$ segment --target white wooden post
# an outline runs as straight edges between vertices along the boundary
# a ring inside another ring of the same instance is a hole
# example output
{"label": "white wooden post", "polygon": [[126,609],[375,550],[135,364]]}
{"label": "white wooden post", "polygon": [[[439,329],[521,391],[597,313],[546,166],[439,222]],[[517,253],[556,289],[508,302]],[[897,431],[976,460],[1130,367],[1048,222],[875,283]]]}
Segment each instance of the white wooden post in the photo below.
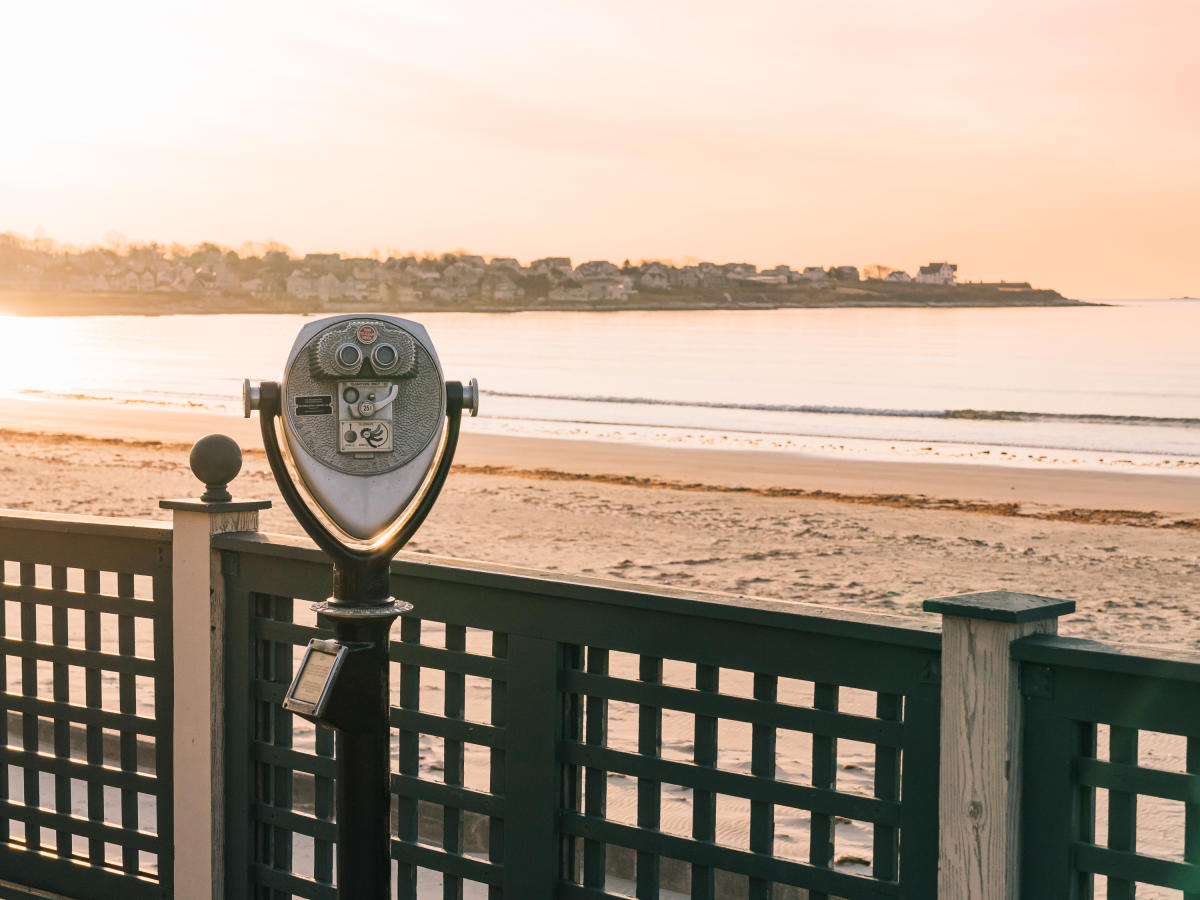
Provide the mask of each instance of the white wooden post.
{"label": "white wooden post", "polygon": [[938,897],[942,900],[1014,900],[1019,894],[1022,709],[1018,666],[1010,657],[1010,643],[1026,635],[1057,632],[1057,617],[1075,610],[1075,602],[1002,591],[991,591],[925,601],[924,610],[942,613],[941,724]]}
{"label": "white wooden post", "polygon": [[218,553],[211,551],[211,536],[229,532],[258,530],[258,512],[270,506],[268,501],[233,501],[224,486],[240,471],[241,455],[236,443],[220,435],[211,435],[196,443],[191,456],[192,471],[208,486],[201,500],[162,500],[159,507],[173,511],[173,745],[174,899],[179,900],[221,900],[224,896],[224,653],[225,601]]}

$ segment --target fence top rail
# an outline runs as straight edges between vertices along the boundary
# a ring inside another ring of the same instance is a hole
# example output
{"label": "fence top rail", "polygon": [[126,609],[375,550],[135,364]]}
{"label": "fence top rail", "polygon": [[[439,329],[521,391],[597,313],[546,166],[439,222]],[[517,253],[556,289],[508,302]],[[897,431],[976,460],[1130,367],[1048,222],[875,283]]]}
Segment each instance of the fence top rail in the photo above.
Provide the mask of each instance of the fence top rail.
{"label": "fence top rail", "polygon": [[1034,635],[1012,643],[1012,659],[1049,666],[1113,672],[1131,675],[1200,683],[1200,653],[1169,648],[1111,644],[1092,640],[1046,635]]}
{"label": "fence top rail", "polygon": [[170,542],[172,535],[172,525],[168,522],[146,519],[39,512],[0,508],[0,530],[20,530],[26,532],[39,532],[107,537],[118,537],[131,539]]}
{"label": "fence top rail", "polygon": [[[416,578],[558,598],[700,616],[727,621],[737,621],[795,630],[869,639],[937,651],[941,643],[939,622],[814,605],[802,602],[668,588],[582,576],[573,576],[484,562],[402,553],[391,566],[393,576]],[[328,559],[304,538],[258,533],[232,533],[214,537],[213,548],[283,560],[328,566]]]}

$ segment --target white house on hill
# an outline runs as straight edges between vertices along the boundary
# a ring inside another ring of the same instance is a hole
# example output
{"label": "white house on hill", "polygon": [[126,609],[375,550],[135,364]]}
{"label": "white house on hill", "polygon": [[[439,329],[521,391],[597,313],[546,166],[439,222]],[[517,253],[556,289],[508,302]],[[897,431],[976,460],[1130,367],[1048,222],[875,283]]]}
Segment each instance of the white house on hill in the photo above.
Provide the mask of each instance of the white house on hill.
{"label": "white house on hill", "polygon": [[956,275],[957,265],[944,262],[936,262],[921,267],[916,278],[917,283],[932,284],[953,285],[956,281]]}

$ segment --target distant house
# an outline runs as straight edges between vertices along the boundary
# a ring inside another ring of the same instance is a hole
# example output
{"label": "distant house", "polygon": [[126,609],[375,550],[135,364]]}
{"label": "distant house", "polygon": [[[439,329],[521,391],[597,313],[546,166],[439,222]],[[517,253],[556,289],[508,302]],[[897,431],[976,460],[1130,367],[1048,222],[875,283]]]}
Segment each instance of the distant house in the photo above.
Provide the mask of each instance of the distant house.
{"label": "distant house", "polygon": [[576,276],[583,279],[594,278],[612,278],[619,277],[621,273],[620,269],[614,263],[604,260],[595,260],[580,264],[575,271]]}
{"label": "distant house", "polygon": [[319,278],[317,282],[318,294],[321,300],[326,302],[339,299],[344,295],[344,286],[342,280],[331,273],[327,273]]}
{"label": "distant house", "polygon": [[562,257],[548,257],[532,261],[529,268],[533,274],[540,274],[551,275],[557,273],[569,274],[573,271],[570,258]]}
{"label": "distant house", "polygon": [[420,302],[422,298],[422,292],[414,287],[409,285],[395,285],[390,290],[390,294],[391,302],[398,306],[414,306]]}
{"label": "distant house", "polygon": [[429,282],[441,279],[441,273],[435,270],[424,268],[418,263],[414,261],[405,268],[404,274],[421,282]]}
{"label": "distant house", "polygon": [[758,274],[769,276],[783,276],[783,280],[779,283],[786,283],[798,280],[801,276],[787,265],[780,264],[770,269],[764,270]]}
{"label": "distant house", "polygon": [[827,277],[827,273],[821,266],[807,266],[801,274],[801,277],[810,281],[824,281]]}
{"label": "distant house", "polygon": [[909,283],[913,279],[905,272],[900,270],[896,270],[885,276],[884,281],[891,282]]}
{"label": "distant house", "polygon": [[483,300],[490,302],[510,302],[524,298],[526,291],[504,274],[493,274],[484,279],[481,292]]}
{"label": "distant house", "polygon": [[377,260],[369,258],[357,258],[344,261],[350,270],[353,277],[366,281],[372,279],[382,264]]}
{"label": "distant house", "polygon": [[650,290],[667,290],[670,286],[669,269],[661,263],[650,263],[643,266],[638,281],[639,288]]}
{"label": "distant house", "polygon": [[213,275],[215,284],[223,291],[236,291],[240,286],[241,280],[229,265],[223,261],[216,264],[213,268]]}
{"label": "distant house", "polygon": [[517,259],[508,257],[493,257],[489,263],[489,267],[495,269],[507,269],[520,272],[521,266]]}
{"label": "distant house", "polygon": [[701,283],[701,276],[698,267],[692,266],[686,266],[681,268],[674,267],[668,268],[668,281],[671,287],[688,289],[698,287]]}
{"label": "distant house", "polygon": [[198,271],[195,279],[191,285],[191,291],[201,293],[210,296],[218,296],[223,293],[223,289],[217,281],[216,276],[209,271]]}
{"label": "distant house", "polygon": [[695,268],[698,278],[699,285],[706,287],[714,287],[724,285],[727,281],[725,274],[718,265],[708,262],[701,262]]}
{"label": "distant house", "polygon": [[195,270],[188,266],[183,266],[180,270],[176,279],[172,284],[172,289],[179,292],[190,292],[197,283],[197,276]]}
{"label": "distant house", "polygon": [[428,290],[427,295],[433,299],[459,303],[465,302],[470,297],[470,289],[467,285],[438,284]]}
{"label": "distant house", "polygon": [[720,267],[727,279],[732,281],[739,280],[746,280],[757,273],[757,266],[747,263],[729,263]]}
{"label": "distant house", "polygon": [[[360,278],[350,275],[340,281],[339,285],[335,288],[332,282],[328,282],[331,289],[328,298],[324,298],[325,305],[329,308],[347,309],[360,307],[365,303],[387,303],[390,299],[384,281],[373,278]],[[330,279],[338,280],[332,274],[324,276],[321,280]]]}
{"label": "distant house", "polygon": [[957,265],[944,262],[936,262],[921,267],[916,278],[917,283],[932,284],[953,285],[956,281],[956,275]]}
{"label": "distant house", "polygon": [[379,282],[379,289],[381,300],[385,304],[389,303],[399,306],[414,306],[421,300],[423,295],[418,285],[413,282],[416,280],[400,272],[388,272],[384,278]]}
{"label": "distant house", "polygon": [[462,262],[456,262],[446,267],[441,273],[442,283],[449,284],[473,286],[478,284],[483,276],[482,268],[477,268]]}
{"label": "distant house", "polygon": [[829,276],[835,279],[845,281],[852,281],[856,282],[860,280],[859,270],[854,266],[834,266],[829,271]]}
{"label": "distant house", "polygon": [[341,255],[337,253],[310,253],[305,255],[303,261],[306,266],[323,268],[339,264],[341,260]]}
{"label": "distant house", "polygon": [[366,300],[370,296],[372,283],[370,279],[363,279],[351,275],[344,280],[341,285],[342,296],[347,300],[358,301]]}
{"label": "distant house", "polygon": [[549,300],[553,302],[586,302],[588,298],[588,291],[582,282],[573,279],[569,279],[551,289],[548,296]]}
{"label": "distant house", "polygon": [[256,297],[271,298],[278,298],[287,294],[286,280],[281,273],[268,271],[256,277],[243,282],[242,291],[248,291]]}
{"label": "distant house", "polygon": [[298,299],[313,299],[319,297],[318,277],[310,271],[298,269],[286,278],[286,286],[287,294]]}
{"label": "distant house", "polygon": [[596,278],[585,280],[584,285],[587,301],[622,301],[627,299],[629,295],[629,289],[624,278]]}

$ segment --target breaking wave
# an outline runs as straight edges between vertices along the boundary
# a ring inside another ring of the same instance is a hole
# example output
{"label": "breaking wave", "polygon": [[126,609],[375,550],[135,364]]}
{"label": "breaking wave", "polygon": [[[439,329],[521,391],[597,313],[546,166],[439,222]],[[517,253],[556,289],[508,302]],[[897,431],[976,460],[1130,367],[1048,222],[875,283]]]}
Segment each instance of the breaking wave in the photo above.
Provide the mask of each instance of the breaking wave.
{"label": "breaking wave", "polygon": [[1200,418],[1185,418],[1087,413],[1057,413],[1026,411],[962,409],[937,410],[870,408],[807,404],[744,403],[695,400],[667,400],[650,398],[505,392],[484,390],[484,394],[495,397],[598,403],[758,411],[875,417],[1088,424],[1189,428],[1200,428]]}

